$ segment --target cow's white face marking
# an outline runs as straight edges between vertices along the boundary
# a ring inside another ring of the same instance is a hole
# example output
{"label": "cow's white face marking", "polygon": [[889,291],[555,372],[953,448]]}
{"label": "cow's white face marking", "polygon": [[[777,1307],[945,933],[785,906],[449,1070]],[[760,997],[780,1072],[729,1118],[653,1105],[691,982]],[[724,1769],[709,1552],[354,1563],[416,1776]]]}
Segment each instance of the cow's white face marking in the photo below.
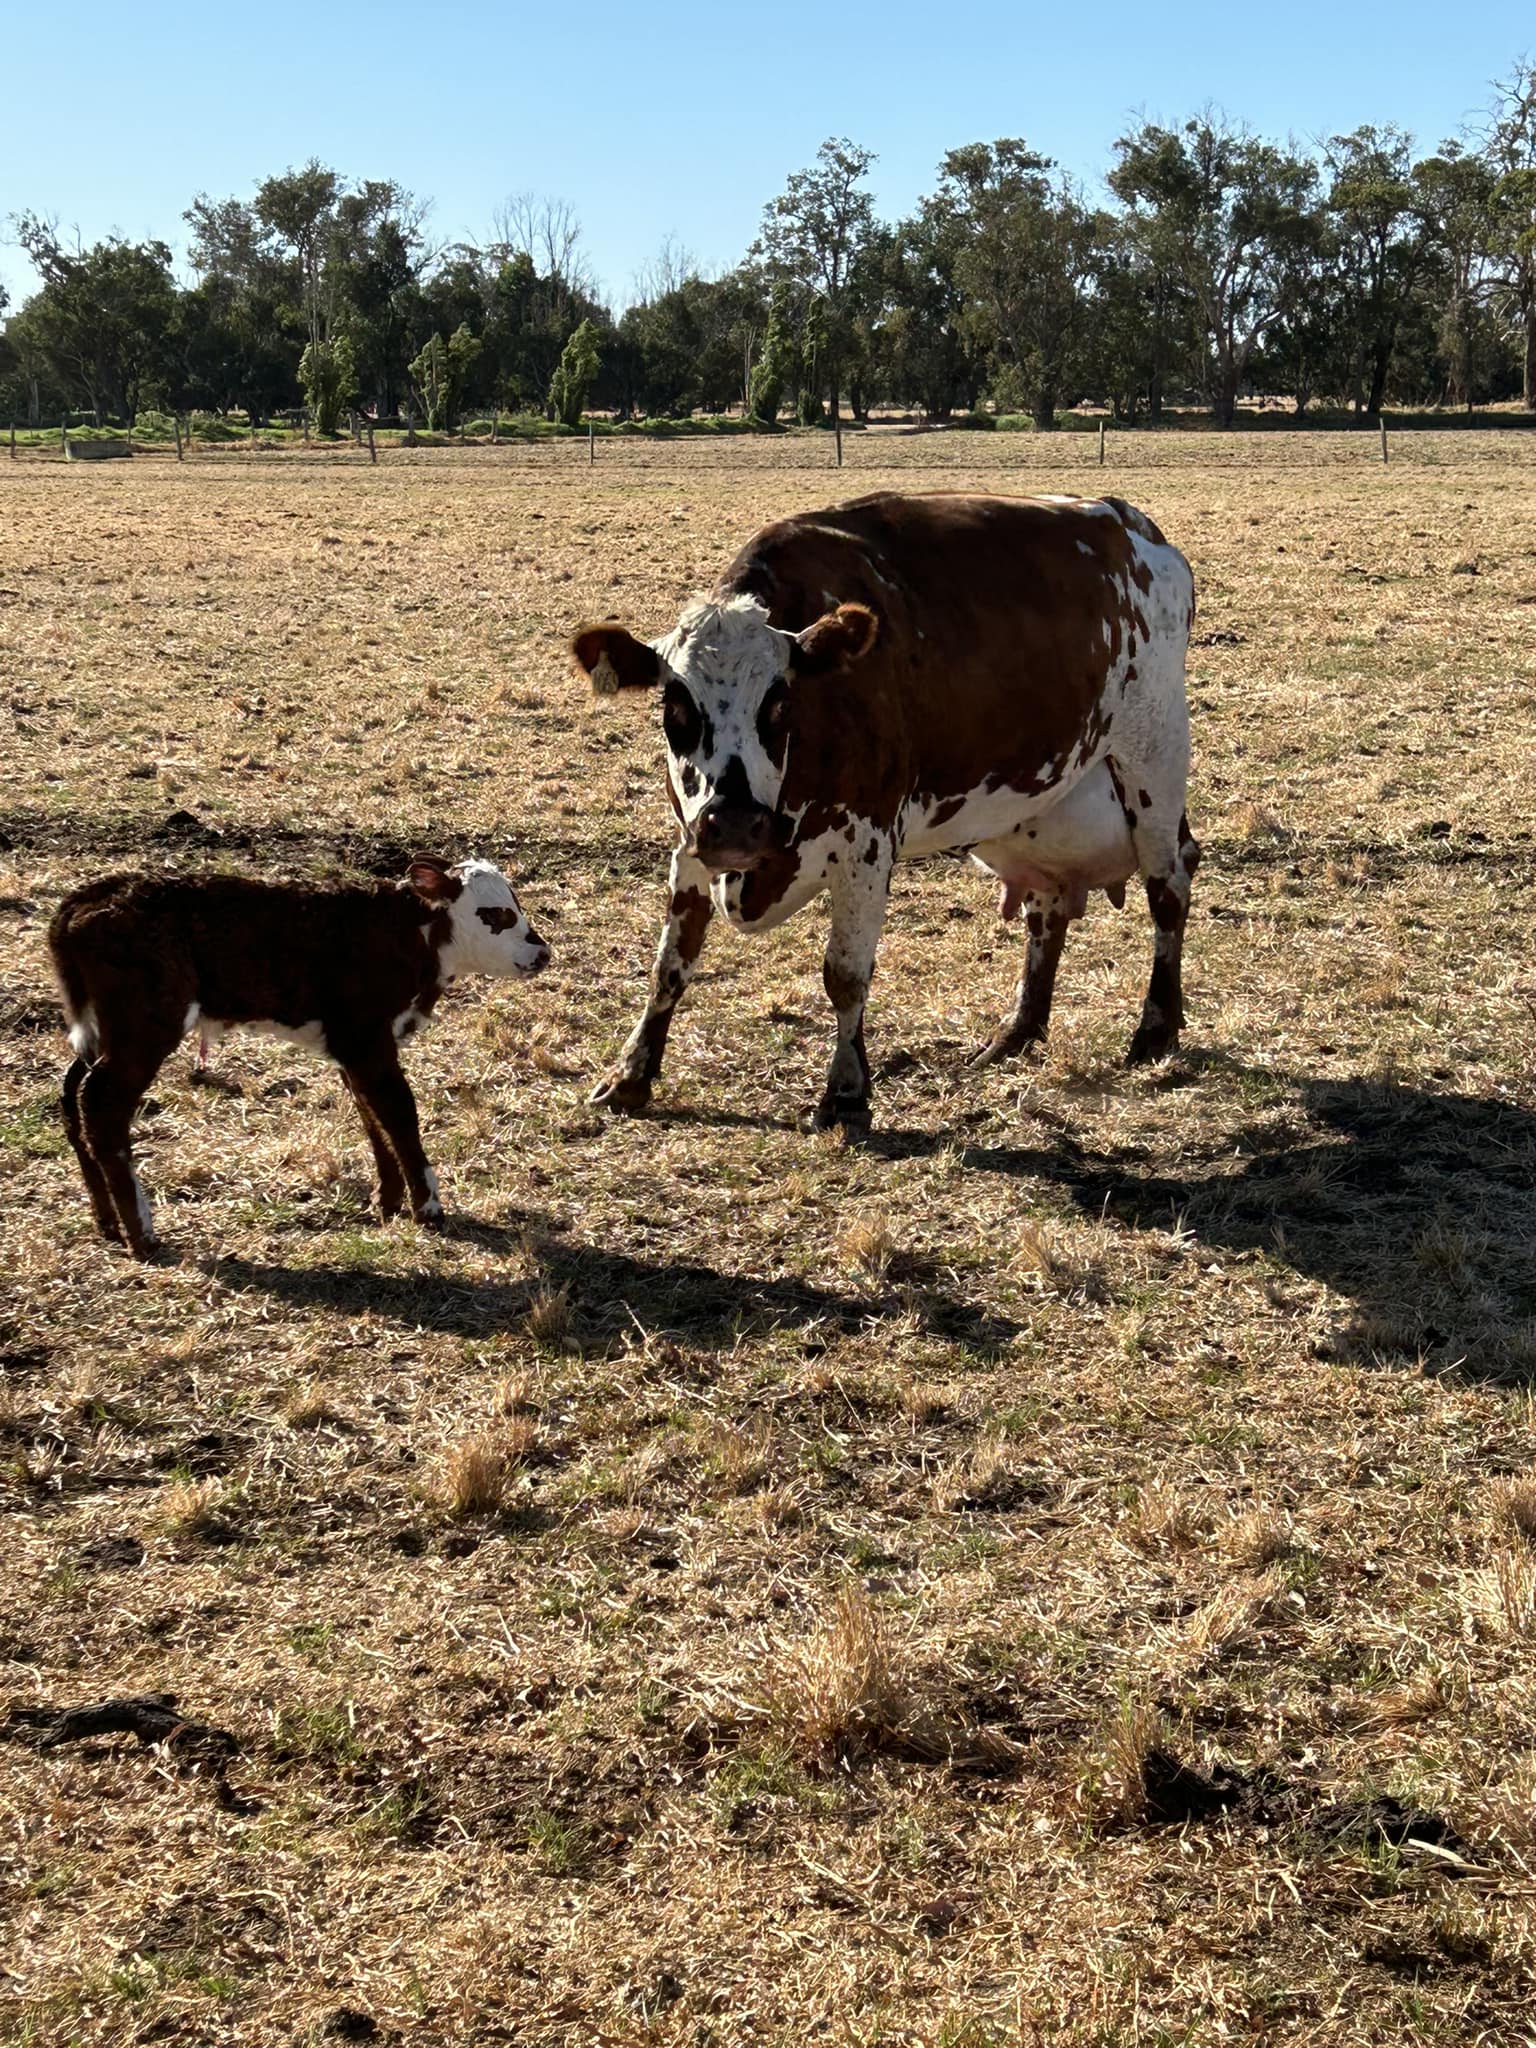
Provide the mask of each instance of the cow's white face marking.
{"label": "cow's white face marking", "polygon": [[[691,829],[708,804],[719,796],[746,798],[768,810],[775,809],[783,783],[788,753],[788,672],[795,649],[794,636],[771,627],[766,609],[749,597],[734,597],[721,604],[699,601],[686,608],[673,632],[652,643],[666,670],[663,681],[663,723],[668,752],[668,775],[685,827]],[[731,763],[739,762],[745,791],[731,774]],[[776,730],[779,720],[787,721],[782,738]]]}
{"label": "cow's white face marking", "polygon": [[533,930],[504,874],[489,860],[473,859],[458,864],[450,871],[464,885],[447,905],[451,931],[438,959],[444,981],[469,972],[491,976],[530,975],[539,972],[549,961],[549,949]]}

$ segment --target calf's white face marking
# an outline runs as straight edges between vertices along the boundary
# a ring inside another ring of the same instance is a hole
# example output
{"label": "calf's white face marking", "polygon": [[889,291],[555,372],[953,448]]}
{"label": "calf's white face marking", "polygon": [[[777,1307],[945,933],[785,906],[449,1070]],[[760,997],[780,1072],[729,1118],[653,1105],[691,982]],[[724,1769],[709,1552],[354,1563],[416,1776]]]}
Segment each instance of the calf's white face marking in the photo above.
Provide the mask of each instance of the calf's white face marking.
{"label": "calf's white face marking", "polygon": [[467,972],[499,977],[536,974],[549,962],[549,948],[535,934],[504,874],[489,860],[473,859],[455,865],[450,872],[463,886],[447,903],[451,932],[440,953],[440,972],[445,981]]}

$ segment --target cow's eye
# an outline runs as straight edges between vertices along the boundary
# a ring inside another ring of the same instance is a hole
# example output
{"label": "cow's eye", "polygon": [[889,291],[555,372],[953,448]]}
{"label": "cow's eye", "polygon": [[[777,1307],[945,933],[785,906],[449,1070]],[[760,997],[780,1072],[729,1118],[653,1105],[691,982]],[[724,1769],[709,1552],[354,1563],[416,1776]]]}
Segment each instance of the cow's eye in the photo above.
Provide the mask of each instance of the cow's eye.
{"label": "cow's eye", "polygon": [[697,706],[688,691],[680,683],[668,683],[663,700],[663,723],[666,740],[673,754],[681,757],[691,754],[697,749],[702,733],[702,718]]}
{"label": "cow's eye", "polygon": [[758,735],[772,759],[779,759],[785,737],[789,707],[787,684],[782,676],[774,680],[764,698],[757,716]]}

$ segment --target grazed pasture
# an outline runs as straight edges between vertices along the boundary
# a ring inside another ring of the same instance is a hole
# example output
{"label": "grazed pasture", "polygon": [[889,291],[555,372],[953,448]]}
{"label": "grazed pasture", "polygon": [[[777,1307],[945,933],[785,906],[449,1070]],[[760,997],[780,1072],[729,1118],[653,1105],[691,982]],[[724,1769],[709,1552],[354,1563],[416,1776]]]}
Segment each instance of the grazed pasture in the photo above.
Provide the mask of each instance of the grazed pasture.
{"label": "grazed pasture", "polygon": [[[870,1008],[877,1125],[862,1145],[800,1132],[828,1048],[815,911],[769,942],[715,935],[648,1120],[610,1122],[584,1102],[642,999],[668,834],[655,706],[592,701],[563,664],[562,635],[593,612],[657,630],[765,517],[922,472],[929,442],[836,477],[755,448],[540,450],[380,464],[0,465],[0,1424],[7,1566],[0,1592],[0,2039],[37,2043],[767,2044],[1504,2043],[1524,2036],[1536,1987],[1536,1092],[1530,1057],[1536,997],[1536,442],[1504,438],[1392,464],[1225,462],[1218,447],[1101,472],[1182,544],[1198,573],[1193,822],[1206,850],[1191,924],[1186,1051],[1161,1071],[1122,1070],[1149,957],[1145,914],[1100,904],[1068,943],[1050,1053],[1031,1067],[968,1072],[1014,977],[1018,941],[966,864],[902,871]],[[140,1140],[171,1258],[141,1271],[96,1243],[53,1106],[62,1061],[41,938],[58,897],[92,871],[155,860],[388,872],[414,847],[504,857],[558,958],[538,984],[464,990],[407,1057],[455,1224],[445,1237],[368,1223],[366,1150],[333,1074],[297,1052],[231,1038],[198,1083],[188,1054],[162,1073]],[[109,1739],[40,1749],[29,1712],[154,1690],[241,1742],[227,1767]],[[944,482],[1100,486],[1077,448],[1025,471],[974,445]],[[209,828],[201,843],[159,834],[178,810]]]}

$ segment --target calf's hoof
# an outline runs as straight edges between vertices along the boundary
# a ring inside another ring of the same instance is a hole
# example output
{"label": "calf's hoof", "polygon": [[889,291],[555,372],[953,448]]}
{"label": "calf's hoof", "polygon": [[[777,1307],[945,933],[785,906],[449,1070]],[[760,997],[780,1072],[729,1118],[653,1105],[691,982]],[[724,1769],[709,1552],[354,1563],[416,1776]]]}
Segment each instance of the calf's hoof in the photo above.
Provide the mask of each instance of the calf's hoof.
{"label": "calf's hoof", "polygon": [[590,1104],[605,1107],[617,1113],[638,1114],[647,1108],[651,1100],[652,1084],[646,1077],[617,1072],[606,1077],[588,1098]]}

